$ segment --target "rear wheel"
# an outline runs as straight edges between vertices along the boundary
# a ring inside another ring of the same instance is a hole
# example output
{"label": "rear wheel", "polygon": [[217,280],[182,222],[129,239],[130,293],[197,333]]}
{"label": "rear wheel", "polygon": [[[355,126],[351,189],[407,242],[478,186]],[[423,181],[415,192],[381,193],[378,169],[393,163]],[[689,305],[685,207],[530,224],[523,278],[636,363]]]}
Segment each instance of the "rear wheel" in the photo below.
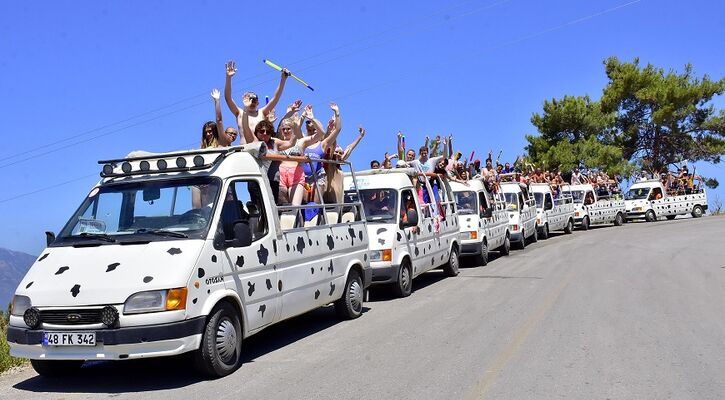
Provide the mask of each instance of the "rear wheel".
{"label": "rear wheel", "polygon": [[510,253],[511,244],[509,235],[507,234],[505,238],[504,243],[499,249],[500,254],[504,256],[508,256]]}
{"label": "rear wheel", "polygon": [[410,262],[406,257],[401,264],[398,275],[398,280],[393,288],[396,296],[401,297],[406,297],[410,295],[412,291],[412,271]]}
{"label": "rear wheel", "polygon": [[81,368],[84,362],[83,360],[30,360],[31,364],[34,370],[40,375],[46,377],[56,377],[69,376],[78,372]]}
{"label": "rear wheel", "polygon": [[676,216],[677,215],[670,215],[666,216],[667,220],[674,220]]}
{"label": "rear wheel", "polygon": [[624,219],[621,213],[618,213],[615,218],[614,223],[615,226],[622,226],[624,221]]}
{"label": "rear wheel", "polygon": [[450,252],[449,259],[448,263],[443,268],[445,274],[450,277],[457,276],[459,273],[459,260],[458,251],[457,247],[453,246]]}
{"label": "rear wheel", "polygon": [[238,313],[229,303],[223,302],[216,306],[211,312],[204,329],[200,346],[195,355],[195,363],[198,370],[205,375],[216,377],[221,377],[229,374],[235,370],[239,364],[241,357],[242,334],[241,325]]}
{"label": "rear wheel", "polygon": [[704,212],[703,211],[702,207],[699,205],[695,205],[693,208],[691,215],[694,217],[692,218],[697,218],[702,217]]}
{"label": "rear wheel", "polygon": [[574,228],[572,219],[569,219],[565,228],[564,231],[566,234],[570,234],[574,232],[573,231]]}
{"label": "rear wheel", "polygon": [[521,250],[525,249],[526,245],[526,239],[525,232],[523,229],[521,232],[521,239],[518,243],[518,248]]}
{"label": "rear wheel", "polygon": [[589,229],[590,225],[590,221],[588,216],[585,216],[582,221],[581,225],[581,229],[585,231]]}
{"label": "rear wheel", "polygon": [[342,318],[347,319],[354,319],[358,317],[362,314],[363,300],[363,294],[364,292],[362,280],[357,270],[351,269],[345,285],[343,296],[334,303],[337,314]]}
{"label": "rear wheel", "polygon": [[648,210],[645,214],[645,220],[648,222],[653,222],[657,219],[655,214],[653,210]]}
{"label": "rear wheel", "polygon": [[546,223],[543,227],[541,231],[541,239],[544,240],[548,239],[549,237],[549,232],[548,223]]}

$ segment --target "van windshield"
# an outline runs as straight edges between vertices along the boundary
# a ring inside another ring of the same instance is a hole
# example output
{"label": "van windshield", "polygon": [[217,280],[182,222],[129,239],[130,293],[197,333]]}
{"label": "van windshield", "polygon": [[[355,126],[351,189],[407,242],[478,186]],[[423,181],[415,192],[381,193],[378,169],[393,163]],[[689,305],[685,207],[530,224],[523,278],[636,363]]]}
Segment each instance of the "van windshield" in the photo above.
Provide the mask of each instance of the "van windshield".
{"label": "van windshield", "polygon": [[534,195],[535,202],[536,204],[536,208],[540,208],[539,209],[543,208],[543,204],[544,194],[540,192],[535,192]]}
{"label": "van windshield", "polygon": [[475,192],[471,191],[465,191],[461,192],[455,192],[454,194],[456,199],[457,209],[457,213],[466,215],[475,214],[477,209],[477,201]]}
{"label": "van windshield", "polygon": [[518,194],[516,193],[504,193],[506,205],[507,210],[519,210]]}
{"label": "van windshield", "polygon": [[644,187],[640,187],[642,188],[635,188],[631,189],[626,193],[625,198],[627,200],[635,200],[646,199],[650,191],[650,188]]}
{"label": "van windshield", "polygon": [[372,223],[395,223],[397,220],[397,191],[393,189],[366,189],[359,190],[367,222]]}
{"label": "van windshield", "polygon": [[209,177],[138,182],[109,185],[94,189],[61,231],[54,245],[58,246],[86,244],[111,244],[116,242],[168,240],[205,237],[209,228],[213,207],[218,197],[221,184],[220,179]]}
{"label": "van windshield", "polygon": [[571,192],[573,199],[574,203],[583,203],[583,202],[585,195],[585,191],[581,190],[577,190]]}

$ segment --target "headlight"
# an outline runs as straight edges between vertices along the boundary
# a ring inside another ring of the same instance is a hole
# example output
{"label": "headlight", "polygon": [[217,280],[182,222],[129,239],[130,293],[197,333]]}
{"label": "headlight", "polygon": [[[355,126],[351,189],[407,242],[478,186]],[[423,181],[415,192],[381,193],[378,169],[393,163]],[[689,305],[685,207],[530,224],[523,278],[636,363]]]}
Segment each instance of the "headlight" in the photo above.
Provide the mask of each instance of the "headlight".
{"label": "headlight", "polygon": [[575,211],[575,217],[579,217],[580,215],[581,214],[577,211],[576,213]]}
{"label": "headlight", "polygon": [[378,250],[372,251],[370,253],[370,257],[371,261],[392,261],[392,249],[386,249],[382,250]]}
{"label": "headlight", "polygon": [[477,231],[472,231],[470,232],[469,233],[469,239],[477,239]]}
{"label": "headlight", "polygon": [[642,207],[634,207],[633,206],[632,211],[641,211],[642,209]]}
{"label": "headlight", "polygon": [[128,298],[124,304],[123,314],[131,314],[155,312],[163,311],[180,310],[185,310],[187,293],[187,288],[178,288],[174,289],[162,290],[141,292],[134,294]]}
{"label": "headlight", "polygon": [[11,315],[16,316],[23,316],[26,310],[32,306],[30,298],[28,296],[16,295],[13,298],[11,310]]}

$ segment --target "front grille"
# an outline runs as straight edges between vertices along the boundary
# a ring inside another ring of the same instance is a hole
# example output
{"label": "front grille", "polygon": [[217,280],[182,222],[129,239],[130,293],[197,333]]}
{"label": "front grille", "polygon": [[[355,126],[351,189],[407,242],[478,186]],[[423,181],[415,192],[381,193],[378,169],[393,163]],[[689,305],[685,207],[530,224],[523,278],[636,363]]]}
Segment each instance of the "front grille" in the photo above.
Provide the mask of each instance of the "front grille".
{"label": "front grille", "polygon": [[40,322],[55,325],[75,325],[94,324],[101,323],[101,315],[102,309],[70,309],[66,310],[40,310]]}

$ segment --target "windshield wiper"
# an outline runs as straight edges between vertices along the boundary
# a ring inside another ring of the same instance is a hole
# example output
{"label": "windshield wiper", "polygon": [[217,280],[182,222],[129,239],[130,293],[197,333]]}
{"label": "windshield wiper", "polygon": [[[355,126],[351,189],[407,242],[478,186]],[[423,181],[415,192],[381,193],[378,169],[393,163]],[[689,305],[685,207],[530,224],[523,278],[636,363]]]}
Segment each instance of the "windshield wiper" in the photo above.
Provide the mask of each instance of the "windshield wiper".
{"label": "windshield wiper", "polygon": [[188,238],[188,235],[180,232],[171,231],[162,229],[155,229],[141,228],[137,229],[135,233],[146,234],[151,234],[155,235],[171,237],[180,238]]}
{"label": "windshield wiper", "polygon": [[83,232],[78,235],[78,237],[94,239],[96,239],[108,242],[116,242],[116,240],[108,235],[106,234],[93,233]]}

